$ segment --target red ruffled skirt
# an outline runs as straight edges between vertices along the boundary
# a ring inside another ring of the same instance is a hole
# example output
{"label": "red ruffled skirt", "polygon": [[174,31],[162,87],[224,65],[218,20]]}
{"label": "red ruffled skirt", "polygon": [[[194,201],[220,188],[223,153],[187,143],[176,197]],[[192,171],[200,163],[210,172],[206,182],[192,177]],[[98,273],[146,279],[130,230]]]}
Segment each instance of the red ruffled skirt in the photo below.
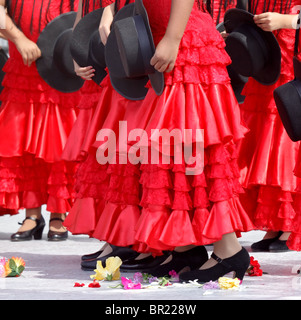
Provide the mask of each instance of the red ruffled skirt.
{"label": "red ruffled skirt", "polygon": [[70,133],[64,149],[62,155],[62,159],[66,161],[82,161],[87,153],[89,148],[86,135],[89,130],[94,115],[95,109],[99,100],[101,89],[102,88],[93,81],[86,81],[81,89],[81,100],[77,106],[78,112],[77,118]]}
{"label": "red ruffled skirt", "polygon": [[[301,202],[300,198],[298,198],[298,202],[296,202],[296,215],[294,219],[292,231],[287,243],[289,248],[292,250],[301,251]],[[301,178],[301,148],[300,148],[298,157],[295,170],[295,175],[300,178]],[[296,187],[296,192],[298,195],[301,194],[301,183],[300,179],[298,179],[297,188]]]}
{"label": "red ruffled skirt", "polygon": [[286,132],[277,111],[273,97],[273,92],[275,88],[289,81],[287,76],[281,75],[277,83],[272,86],[263,86],[251,78],[243,91],[246,96],[245,102],[241,106],[242,119],[250,131],[242,141],[239,150],[239,164],[241,176],[241,183],[245,189],[245,193],[241,195],[241,200],[244,207],[251,217],[256,227],[261,230],[286,231],[292,231],[294,227],[294,223],[300,202],[300,193],[296,192],[296,187],[299,179],[293,173],[297,158],[298,150],[300,144],[291,141]]}
{"label": "red ruffled skirt", "polygon": [[[136,251],[158,254],[162,251],[190,244],[209,244],[221,239],[225,233],[251,231],[254,226],[240,204],[238,195],[243,191],[238,181],[239,175],[237,160],[236,142],[243,138],[246,129],[240,124],[240,111],[228,78],[226,67],[231,61],[224,50],[224,41],[216,31],[209,15],[201,14],[207,26],[212,23],[211,35],[187,29],[181,44],[176,65],[172,73],[164,75],[166,85],[162,96],[157,96],[151,88],[143,102],[130,102],[121,97],[111,100],[111,86],[104,87],[97,109],[107,108],[109,103],[109,112],[102,128],[114,130],[117,139],[124,139],[124,135],[118,136],[118,120],[126,121],[128,133],[137,128],[144,129],[149,138],[144,145],[147,151],[155,137],[151,135],[152,129],[178,129],[184,134],[185,129],[204,130],[201,138],[193,134],[190,146],[194,149],[200,138],[204,144],[204,170],[196,175],[186,175],[189,166],[183,162],[179,165],[172,153],[169,159],[169,164],[165,164],[160,153],[159,163],[121,164],[119,154],[123,160],[124,154],[117,153],[117,164],[98,164],[99,154],[94,150],[80,167],[77,173],[77,198],[75,204],[64,223],[70,231],[78,234],[83,233],[118,246],[132,245]],[[95,141],[94,148],[101,148],[103,142]],[[130,155],[134,143],[128,142],[128,150]],[[101,128],[92,126],[91,129],[94,134]]]}
{"label": "red ruffled skirt", "polygon": [[0,110],[0,135],[6,138],[1,140],[0,151],[0,207],[2,208],[0,213],[17,213],[20,208],[35,208],[47,203],[47,210],[53,212],[64,213],[70,210],[72,204],[75,167],[75,163],[65,163],[61,161],[61,155],[69,134],[75,122],[77,115],[76,106],[79,100],[79,93],[63,94],[49,87],[40,77],[34,64],[30,67],[25,67],[18,53],[12,47],[11,56],[4,68],[6,75],[2,83],[4,87],[0,98],[2,103]]}

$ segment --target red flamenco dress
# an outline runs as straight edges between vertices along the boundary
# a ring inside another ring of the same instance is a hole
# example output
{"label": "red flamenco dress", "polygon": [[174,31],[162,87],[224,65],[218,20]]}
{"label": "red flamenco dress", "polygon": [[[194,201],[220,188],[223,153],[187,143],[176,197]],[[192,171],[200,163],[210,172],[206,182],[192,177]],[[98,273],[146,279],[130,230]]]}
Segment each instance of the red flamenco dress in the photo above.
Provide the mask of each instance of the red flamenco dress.
{"label": "red flamenco dress", "polygon": [[[280,77],[274,85],[262,85],[251,77],[242,92],[246,97],[244,102],[241,106],[242,119],[250,131],[246,135],[240,146],[239,164],[241,175],[241,182],[246,192],[241,197],[242,203],[258,229],[268,231],[281,231],[288,232],[292,231],[296,213],[300,208],[300,192],[296,192],[298,178],[293,174],[295,166],[300,143],[292,142],[288,136],[281,122],[273,97],[273,92],[277,87],[286,83],[294,78],[292,61],[294,48],[295,30],[282,29],[274,32],[280,46],[282,56]],[[282,13],[293,13],[293,8],[301,2],[295,1],[289,2],[279,0],[272,2],[267,2],[263,0],[252,1],[250,9],[252,13],[261,13],[265,10]]]}
{"label": "red flamenco dress", "polygon": [[[80,97],[79,93],[62,93],[55,90],[45,83],[38,73],[35,63],[28,67],[24,65],[22,58],[14,44],[10,42],[9,47],[10,58],[4,67],[5,77],[2,84],[4,88],[0,98],[2,102],[0,110],[0,134],[2,138],[0,146],[0,200],[1,214],[8,213],[12,214],[17,213],[20,208],[37,208],[46,203],[49,212],[64,213],[70,209],[72,203],[73,165],[65,164],[61,159],[61,155],[69,134],[75,122],[77,115],[77,111],[75,107],[78,103]],[[64,12],[76,10],[76,1],[48,1],[26,0],[26,4],[22,1],[11,0],[8,5],[8,12],[17,25],[29,39],[36,42],[40,33],[49,21]]]}
{"label": "red flamenco dress", "polygon": [[[293,224],[292,232],[287,242],[288,247],[292,250],[301,251],[301,202],[300,200],[298,208],[296,210],[296,215]],[[298,181],[296,192],[301,194],[301,148],[300,148],[297,162],[296,167],[294,172],[297,177],[299,178]],[[299,54],[299,58],[300,60],[300,56]]]}
{"label": "red flamenco dress", "polygon": [[[191,244],[202,245],[212,243],[221,239],[224,234],[253,230],[253,225],[239,202],[239,193],[243,191],[238,182],[239,173],[236,161],[237,156],[236,142],[243,138],[245,129],[240,122],[240,112],[227,73],[226,66],[231,62],[224,49],[224,41],[217,31],[210,15],[202,10],[201,5],[196,1],[181,43],[175,69],[170,73],[165,75],[165,89],[160,97],[150,88],[146,98],[138,105],[128,101],[126,106],[121,107],[118,100],[112,100],[107,120],[102,127],[118,131],[118,123],[111,121],[123,110],[123,120],[127,121],[128,131],[138,128],[144,129],[150,138],[146,145],[147,149],[151,140],[151,129],[178,129],[183,133],[185,129],[192,129],[192,133],[199,129],[204,129],[202,140],[205,146],[204,156],[205,168],[201,174],[190,176],[185,174],[187,167],[185,163],[174,164],[174,156],[170,156],[170,164],[140,164],[134,165],[129,162],[124,166],[110,164],[105,172],[110,174],[109,178],[104,173],[103,178],[98,181],[100,187],[107,177],[109,186],[106,190],[91,184],[81,188],[83,197],[94,188],[105,193],[105,201],[98,207],[94,208],[98,223],[91,235],[96,238],[117,246],[133,245],[134,249],[140,252],[150,252],[158,254],[163,250],[172,250],[176,247]],[[144,0],[144,4],[148,12],[156,45],[164,35],[170,14],[171,0]],[[94,180],[99,166],[95,165],[95,150],[90,162],[85,162],[87,176],[82,175],[83,181]],[[103,94],[98,104],[103,106],[109,102]],[[193,139],[193,146],[199,141]],[[93,146],[100,147],[99,141]],[[78,219],[77,226],[82,223]],[[160,209],[154,210],[154,205]]]}
{"label": "red flamenco dress", "polygon": [[[301,251],[301,201],[296,211],[296,215],[293,223],[293,227],[292,232],[287,242],[288,247],[292,250]],[[297,193],[301,193],[301,148],[300,146],[298,156],[294,173],[299,179],[298,180],[296,191]],[[299,37],[299,43],[298,58],[301,62],[301,42]],[[299,35],[300,37],[300,32]]]}
{"label": "red flamenco dress", "polygon": [[[77,119],[68,138],[67,142],[62,155],[63,160],[68,161],[82,161],[85,157],[89,148],[89,140],[86,136],[87,130],[90,126],[97,104],[99,100],[101,90],[101,86],[97,84],[93,81],[86,81],[80,91],[81,97],[79,104],[77,106],[78,110],[78,114]],[[89,13],[93,11],[107,6],[113,3],[113,0],[82,0],[82,17]]]}
{"label": "red flamenco dress", "polygon": [[[117,216],[125,207],[132,212],[129,216],[135,216],[139,215],[139,211],[137,207],[139,203],[139,181],[135,178],[139,172],[138,168],[130,164],[126,165],[122,164],[98,164],[96,157],[96,149],[93,145],[96,140],[98,131],[103,128],[113,128],[117,133],[118,127],[118,122],[130,117],[134,116],[140,101],[131,101],[126,99],[117,93],[112,86],[108,75],[102,82],[99,89],[91,95],[92,91],[95,86],[90,82],[82,89],[83,97],[80,104],[81,110],[76,123],[74,129],[69,138],[64,153],[65,159],[69,155],[74,154],[81,162],[78,167],[75,177],[75,188],[76,194],[74,204],[69,213],[64,223],[65,227],[73,234],[85,234],[102,240],[108,238],[103,236],[99,233],[106,232],[105,228],[109,228],[107,222],[99,221],[100,216],[104,209],[106,203],[110,203]],[[115,10],[117,11],[125,5],[134,2],[134,0],[116,1]],[[119,246],[126,246],[131,245],[124,236],[124,242]],[[114,104],[114,110],[111,109]],[[84,122],[87,119],[88,124]],[[83,130],[84,134],[79,132]],[[90,86],[91,92],[88,91]]]}

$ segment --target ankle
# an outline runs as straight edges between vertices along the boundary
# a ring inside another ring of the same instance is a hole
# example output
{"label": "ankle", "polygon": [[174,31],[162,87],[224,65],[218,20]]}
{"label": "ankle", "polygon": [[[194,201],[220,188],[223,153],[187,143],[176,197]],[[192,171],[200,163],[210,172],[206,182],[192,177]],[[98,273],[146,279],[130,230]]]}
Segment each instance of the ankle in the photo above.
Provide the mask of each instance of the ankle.
{"label": "ankle", "polygon": [[49,225],[49,229],[52,231],[59,232],[65,232],[66,230],[66,229],[63,224],[64,221],[66,216],[65,214],[55,213],[51,213]]}
{"label": "ankle", "polygon": [[283,233],[279,238],[279,240],[283,241],[287,241],[291,233],[292,232],[283,232]]}

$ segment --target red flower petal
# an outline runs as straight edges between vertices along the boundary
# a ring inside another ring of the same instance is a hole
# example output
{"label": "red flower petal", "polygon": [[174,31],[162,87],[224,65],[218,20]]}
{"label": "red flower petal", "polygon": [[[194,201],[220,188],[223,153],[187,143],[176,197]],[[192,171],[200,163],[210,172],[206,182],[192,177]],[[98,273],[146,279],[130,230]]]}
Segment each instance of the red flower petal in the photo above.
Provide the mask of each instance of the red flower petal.
{"label": "red flower petal", "polygon": [[77,282],[75,282],[74,285],[74,287],[84,287],[85,285],[86,284],[82,283],[81,284]]}

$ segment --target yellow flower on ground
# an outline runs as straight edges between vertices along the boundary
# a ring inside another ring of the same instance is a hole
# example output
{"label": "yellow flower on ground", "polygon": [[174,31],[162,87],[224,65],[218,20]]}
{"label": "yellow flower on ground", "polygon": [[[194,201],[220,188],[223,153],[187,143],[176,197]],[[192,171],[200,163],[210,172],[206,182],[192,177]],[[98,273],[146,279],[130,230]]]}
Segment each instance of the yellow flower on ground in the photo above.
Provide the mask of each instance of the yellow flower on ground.
{"label": "yellow flower on ground", "polygon": [[221,277],[218,279],[218,283],[220,287],[220,288],[224,290],[235,289],[239,288],[239,286],[241,281],[237,278],[234,279],[226,277]]}
{"label": "yellow flower on ground", "polygon": [[106,266],[107,267],[103,268],[101,260],[97,262],[97,266],[95,270],[95,275],[91,275],[90,277],[91,279],[95,279],[99,281],[102,280],[106,280],[110,281],[115,280],[119,280],[120,278],[120,267],[122,263],[122,260],[118,257],[111,257],[106,260]]}

